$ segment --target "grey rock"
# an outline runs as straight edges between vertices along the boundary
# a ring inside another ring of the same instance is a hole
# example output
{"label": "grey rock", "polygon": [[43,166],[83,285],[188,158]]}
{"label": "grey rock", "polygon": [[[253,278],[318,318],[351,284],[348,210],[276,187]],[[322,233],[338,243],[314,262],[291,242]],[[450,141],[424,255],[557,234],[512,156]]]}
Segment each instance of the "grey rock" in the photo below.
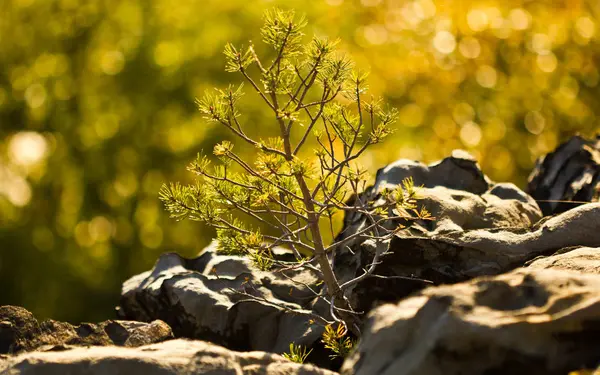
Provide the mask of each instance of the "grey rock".
{"label": "grey rock", "polygon": [[172,375],[336,375],[337,373],[306,364],[293,363],[278,355],[262,352],[253,352],[243,353],[231,351],[213,344],[201,341],[173,340],[165,342],[134,348],[108,347],[70,348],[57,352],[32,352],[13,357],[0,359],[0,373],[8,375],[115,375],[119,374]]}
{"label": "grey rock", "polygon": [[587,140],[579,136],[574,136],[560,146],[554,151],[546,155],[538,160],[534,169],[530,175],[527,191],[531,196],[540,201],[540,206],[545,215],[560,213],[575,207],[582,203],[573,203],[568,201],[587,202],[598,201],[600,194],[600,135],[594,140]]}
{"label": "grey rock", "polygon": [[[301,345],[310,346],[319,339],[323,328],[314,322],[311,314],[314,295],[310,288],[319,291],[317,276],[310,270],[292,270],[265,272],[254,268],[249,260],[244,257],[217,255],[214,242],[195,259],[185,259],[174,253],[165,254],[160,257],[152,270],[133,277],[123,284],[119,314],[124,318],[145,321],[160,319],[166,321],[173,329],[176,336],[207,340],[236,350],[260,350],[278,353],[286,352],[291,342]],[[245,293],[257,298],[251,298],[240,293]],[[297,282],[291,281],[292,276]]]}
{"label": "grey rock", "polygon": [[600,362],[600,275],[569,271],[529,267],[494,277],[481,277],[465,283],[428,288],[395,304],[388,304],[375,309],[370,315],[358,347],[344,363],[341,373],[347,375],[433,375],[486,374],[561,375],[584,368],[595,368]]}
{"label": "grey rock", "polygon": [[[417,185],[423,185],[419,192],[422,198],[419,203],[430,211],[436,220],[414,222],[408,228],[401,230],[390,240],[388,252],[377,267],[377,277],[369,278],[349,290],[349,298],[358,310],[370,310],[374,304],[383,301],[395,301],[430,284],[455,283],[478,276],[498,274],[521,265],[526,261],[545,252],[553,252],[562,246],[583,245],[592,245],[600,242],[600,238],[582,234],[598,223],[598,213],[578,211],[571,216],[582,214],[586,219],[564,217],[536,227],[543,215],[533,199],[510,182],[495,184],[483,174],[474,160],[463,152],[455,151],[453,156],[428,166],[418,163],[401,160],[379,171],[375,185],[359,198],[373,202],[380,199],[379,192],[386,188],[395,189],[405,177],[412,177]],[[358,276],[372,261],[375,252],[368,240],[357,239],[345,247],[337,250],[335,263],[337,276],[344,282]],[[365,223],[365,218],[360,215],[347,215],[344,220],[344,228],[336,240],[341,240],[357,232]],[[561,224],[563,220],[581,222],[582,226],[566,228]]]}
{"label": "grey rock", "polygon": [[0,307],[0,354],[16,353],[35,350],[42,347],[59,347],[63,345],[116,345],[132,347],[164,341],[174,337],[170,327],[164,321],[156,320],[148,323],[129,321],[110,320],[96,324],[84,323],[75,326],[68,323],[49,320],[39,323],[32,313],[21,307],[7,305]]}
{"label": "grey rock", "polygon": [[412,177],[416,185],[426,187],[445,186],[457,190],[467,191],[476,194],[481,194],[489,189],[490,181],[481,171],[476,161],[471,155],[464,151],[460,150],[454,150],[451,156],[440,161],[429,165],[406,159],[401,159],[379,170],[376,175],[375,190],[379,189],[380,185],[386,184],[399,185],[406,177]]}

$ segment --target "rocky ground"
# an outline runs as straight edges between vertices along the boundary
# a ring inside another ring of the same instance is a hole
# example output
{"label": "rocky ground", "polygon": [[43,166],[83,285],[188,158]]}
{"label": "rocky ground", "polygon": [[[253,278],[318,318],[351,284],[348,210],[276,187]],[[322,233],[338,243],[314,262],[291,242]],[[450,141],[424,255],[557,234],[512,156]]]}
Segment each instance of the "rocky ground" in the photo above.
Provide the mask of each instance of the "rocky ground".
{"label": "rocky ground", "polygon": [[[461,151],[431,166],[402,159],[378,171],[375,183],[361,198],[378,200],[381,189],[397,185],[409,175],[421,186],[422,202],[437,219],[418,222],[398,232],[390,243],[391,250],[377,270],[379,275],[359,283],[347,293],[354,306],[365,311],[363,335],[354,352],[342,363],[331,362],[320,341],[323,329],[314,316],[327,313],[326,309],[310,292],[319,289],[318,279],[311,271],[291,269],[283,272],[258,271],[244,258],[217,255],[213,244],[192,260],[173,253],[162,255],[152,270],[133,277],[124,283],[116,320],[75,326],[55,321],[38,322],[30,313],[20,307],[0,306],[0,374],[336,374],[325,366],[345,374],[383,375],[472,374],[566,374],[600,366],[600,203],[573,203],[598,201],[600,190],[600,137],[592,142],[575,137],[538,162],[526,192],[509,183],[495,183],[489,180],[470,156]],[[356,277],[372,260],[376,250],[369,240],[357,239],[335,253],[335,272],[342,281]],[[306,365],[295,364],[279,355],[287,351],[290,341],[313,349]],[[362,225],[362,216],[346,217],[338,239],[348,237]],[[291,256],[282,248],[275,255],[285,261]]]}

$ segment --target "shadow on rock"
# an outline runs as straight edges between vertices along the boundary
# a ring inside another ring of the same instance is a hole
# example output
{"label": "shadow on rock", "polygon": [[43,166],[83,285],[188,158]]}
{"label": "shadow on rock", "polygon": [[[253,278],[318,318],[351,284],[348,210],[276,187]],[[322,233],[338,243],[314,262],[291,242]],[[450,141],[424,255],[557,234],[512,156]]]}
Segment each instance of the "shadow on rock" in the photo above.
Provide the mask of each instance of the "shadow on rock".
{"label": "shadow on rock", "polygon": [[594,140],[587,140],[579,136],[575,136],[562,144],[553,152],[546,155],[538,160],[534,169],[530,175],[527,191],[531,196],[540,201],[539,205],[545,215],[549,215],[564,212],[585,202],[597,201],[600,197],[600,135]]}
{"label": "shadow on rock", "polygon": [[[572,246],[600,246],[600,204],[584,205],[555,217],[542,219],[542,214],[535,200],[512,184],[491,182],[481,171],[474,160],[463,152],[454,152],[453,156],[428,166],[408,160],[400,160],[379,171],[375,184],[358,199],[371,202],[381,199],[379,193],[383,189],[395,189],[405,177],[413,177],[416,186],[422,185],[420,202],[436,219],[432,221],[417,221],[398,231],[389,244],[390,249],[376,269],[376,275],[356,285],[349,293],[349,298],[358,310],[368,311],[379,302],[394,302],[433,284],[451,284],[486,275],[497,275],[520,266],[539,255],[548,255],[562,248]],[[372,261],[377,250],[370,239],[357,238],[336,250],[335,271],[342,283],[363,273]],[[358,214],[345,216],[343,230],[335,240],[339,241],[351,236],[365,226],[365,218]]]}
{"label": "shadow on rock", "polygon": [[291,362],[281,356],[269,353],[259,352],[242,353],[231,351],[213,344],[200,341],[172,340],[162,343],[135,348],[98,347],[84,348],[68,348],[62,352],[27,353],[0,361],[0,373],[15,375],[53,375],[76,374],[96,375],[117,374],[171,375],[210,374],[315,375],[336,375],[337,373],[306,364],[299,364]]}
{"label": "shadow on rock", "polygon": [[[564,270],[560,264],[554,270],[536,261],[528,268],[522,268],[496,277],[481,277],[465,283],[429,288],[397,303],[381,306],[372,312],[358,348],[344,364],[341,374],[372,375],[429,375],[488,374],[563,375],[582,368],[595,368],[600,362],[600,275]],[[600,248],[583,250],[589,255],[594,251],[595,262],[600,261]],[[559,255],[555,260],[565,259]],[[572,256],[580,257],[581,253]]]}
{"label": "shadow on rock", "polygon": [[103,346],[114,345],[132,347],[164,341],[173,338],[172,330],[165,322],[158,320],[147,323],[127,321],[110,320],[96,324],[85,323],[75,326],[68,323],[51,320],[47,320],[40,323],[30,312],[23,308],[9,305],[0,307],[0,354],[11,354],[42,349],[57,350],[64,345],[80,345],[84,346],[97,345]]}
{"label": "shadow on rock", "polygon": [[[290,342],[310,347],[320,338],[323,328],[315,322],[312,312],[315,293],[320,290],[318,278],[312,271],[301,269],[262,271],[253,267],[248,259],[237,256],[217,255],[215,242],[194,259],[185,259],[174,253],[162,255],[151,271],[135,276],[124,283],[119,313],[124,318],[146,321],[161,319],[170,324],[176,336],[207,340],[237,350],[259,350],[277,353],[288,352]],[[284,257],[290,254],[283,250],[276,250],[276,256]]]}

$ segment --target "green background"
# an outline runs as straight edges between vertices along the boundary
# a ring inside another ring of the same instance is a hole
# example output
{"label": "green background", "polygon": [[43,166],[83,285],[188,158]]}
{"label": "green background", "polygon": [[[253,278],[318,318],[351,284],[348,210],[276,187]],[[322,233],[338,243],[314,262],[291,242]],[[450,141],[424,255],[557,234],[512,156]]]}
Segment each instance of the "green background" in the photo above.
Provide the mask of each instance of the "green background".
{"label": "green background", "polygon": [[[150,268],[159,254],[169,250],[193,257],[211,240],[213,233],[199,223],[171,221],[156,198],[163,181],[191,181],[185,167],[200,149],[211,150],[214,143],[228,135],[222,129],[201,119],[193,101],[207,89],[239,82],[239,77],[224,72],[223,46],[228,40],[239,46],[252,40],[261,56],[267,54],[258,34],[264,10],[277,6],[307,15],[307,38],[313,34],[341,39],[341,49],[353,57],[359,68],[371,70],[370,91],[401,111],[395,135],[359,161],[374,172],[386,163],[402,157],[430,162],[448,155],[455,147],[469,150],[480,162],[485,173],[495,180],[513,182],[522,187],[536,159],[576,132],[591,136],[597,130],[600,111],[599,70],[600,4],[595,1],[508,1],[354,0],[270,1],[212,0],[7,0],[0,2],[0,304],[21,304],[40,317],[76,322],[112,319],[123,279]],[[276,128],[257,98],[249,94],[241,101],[249,134],[271,132]],[[238,144],[236,148],[249,157],[253,150]]]}

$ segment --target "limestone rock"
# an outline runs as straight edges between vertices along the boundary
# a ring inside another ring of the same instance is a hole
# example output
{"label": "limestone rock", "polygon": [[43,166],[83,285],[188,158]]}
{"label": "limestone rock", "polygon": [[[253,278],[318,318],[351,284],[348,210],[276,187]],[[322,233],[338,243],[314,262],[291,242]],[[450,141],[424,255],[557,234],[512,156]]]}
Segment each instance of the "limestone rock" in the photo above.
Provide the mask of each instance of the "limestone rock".
{"label": "limestone rock", "polygon": [[438,186],[444,186],[456,190],[466,191],[475,194],[481,194],[487,191],[491,182],[488,177],[483,174],[474,158],[466,152],[461,150],[455,150],[450,157],[444,159],[439,162],[428,165],[418,162],[406,159],[401,159],[379,170],[376,175],[375,190],[384,184],[399,185],[406,177],[412,177],[416,185],[422,185],[428,188]]}
{"label": "limestone rock", "polygon": [[[522,265],[526,261],[542,254],[552,253],[562,247],[579,245],[600,246],[600,234],[595,230],[600,224],[599,205],[590,205],[541,223],[542,213],[534,200],[514,185],[507,183],[494,183],[482,173],[475,161],[465,153],[455,151],[452,156],[429,166],[405,160],[396,162],[378,172],[375,185],[363,194],[362,200],[375,201],[380,199],[379,192],[385,188],[394,189],[405,177],[412,177],[416,185],[423,185],[420,191],[422,198],[419,204],[427,208],[436,219],[432,221],[419,221],[400,231],[389,243],[390,249],[375,272],[388,278],[373,277],[365,280],[348,293],[356,309],[368,311],[376,301],[395,301],[430,284],[422,280],[436,284],[460,282],[477,276],[498,274]],[[372,261],[375,250],[368,239],[358,239],[336,252],[336,273],[343,282],[361,274]],[[343,229],[336,239],[341,240],[352,235],[364,225],[365,217],[354,214],[345,216]]]}
{"label": "limestone rock", "polygon": [[600,275],[552,269],[522,268],[501,276],[477,278],[465,283],[428,288],[396,304],[388,304],[375,309],[371,314],[357,349],[345,362],[341,372],[347,375],[433,375],[484,374],[563,375],[580,368],[595,368],[600,362]]}
{"label": "limestone rock", "polygon": [[537,258],[528,263],[528,268],[539,269],[553,269],[574,271],[592,274],[596,274],[600,275],[600,248],[580,247],[582,248],[568,248],[562,249],[550,256]]}
{"label": "limestone rock", "polygon": [[78,345],[118,345],[131,347],[163,341],[173,338],[172,330],[165,322],[158,320],[148,323],[112,320],[103,322],[97,324],[85,323],[75,326],[68,323],[51,320],[47,320],[40,323],[30,312],[23,308],[9,305],[0,307],[0,354],[15,353],[34,350],[43,346]]}
{"label": "limestone rock", "polygon": [[310,365],[293,363],[278,355],[261,352],[253,352],[243,353],[231,351],[213,344],[201,341],[172,340],[166,342],[134,348],[109,347],[67,348],[63,351],[41,352],[32,352],[0,360],[0,373],[10,375],[104,375],[127,374],[162,375],[187,375],[192,374],[205,375],[336,375],[336,373]]}
{"label": "limestone rock", "polygon": [[[311,312],[314,295],[309,288],[319,290],[317,277],[309,270],[289,270],[278,272],[268,272],[257,270],[245,257],[217,255],[214,243],[195,259],[185,259],[174,253],[162,255],[152,270],[133,277],[123,284],[119,314],[124,318],[145,321],[160,319],[166,321],[173,329],[175,336],[207,340],[237,350],[260,350],[278,353],[287,352],[290,341],[300,345],[310,346],[319,339],[323,328],[312,320]],[[303,284],[290,281],[290,276]]]}
{"label": "limestone rock", "polygon": [[594,140],[586,140],[579,136],[575,136],[562,144],[553,152],[539,159],[534,169],[530,175],[527,191],[535,199],[540,200],[539,204],[545,215],[560,213],[577,206],[581,203],[557,202],[561,201],[579,201],[583,202],[598,201],[600,194],[600,135]]}

